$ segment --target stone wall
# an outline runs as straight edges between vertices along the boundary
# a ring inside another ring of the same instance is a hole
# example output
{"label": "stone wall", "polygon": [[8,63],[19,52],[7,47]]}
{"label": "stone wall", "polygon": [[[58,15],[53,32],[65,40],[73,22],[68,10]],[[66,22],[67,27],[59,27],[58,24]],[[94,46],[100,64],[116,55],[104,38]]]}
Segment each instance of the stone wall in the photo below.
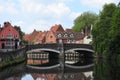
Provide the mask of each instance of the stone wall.
{"label": "stone wall", "polygon": [[22,60],[23,60],[23,57],[25,60],[26,55],[26,53],[25,55],[26,49],[24,48],[20,48],[22,49],[19,49],[15,51],[4,52],[0,52],[0,67],[1,67],[11,64],[18,62]]}

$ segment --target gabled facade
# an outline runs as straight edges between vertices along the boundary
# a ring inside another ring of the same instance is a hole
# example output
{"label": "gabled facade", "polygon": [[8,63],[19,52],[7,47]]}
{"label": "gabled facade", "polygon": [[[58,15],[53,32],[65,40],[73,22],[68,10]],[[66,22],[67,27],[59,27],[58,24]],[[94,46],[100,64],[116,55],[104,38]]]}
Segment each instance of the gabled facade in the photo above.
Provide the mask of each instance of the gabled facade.
{"label": "gabled facade", "polygon": [[17,49],[19,46],[20,36],[18,31],[8,22],[4,22],[4,26],[1,28],[0,29],[0,49]]}
{"label": "gabled facade", "polygon": [[46,35],[46,38],[45,43],[57,43],[57,39],[53,31],[48,31]]}
{"label": "gabled facade", "polygon": [[80,32],[56,32],[55,35],[56,33],[57,42],[62,43],[60,42],[65,43],[75,43],[82,44],[83,42],[84,34],[83,34]]}
{"label": "gabled facade", "polygon": [[72,29],[68,29],[64,30],[62,26],[63,25],[57,24],[59,25],[55,24],[57,25],[52,26],[49,31],[43,31],[45,32],[39,31],[34,30],[31,34],[27,35],[24,36],[24,40],[28,40],[29,44],[33,44],[32,43],[36,44],[40,44],[55,43],[72,43],[83,44],[83,40],[85,36],[85,33],[83,32],[73,32]]}
{"label": "gabled facade", "polygon": [[58,26],[56,23],[55,25],[51,27],[50,31],[55,32],[64,32],[64,30],[62,26],[63,25],[58,24]]}
{"label": "gabled facade", "polygon": [[37,34],[35,39],[34,40],[34,44],[44,44],[45,43],[45,39],[46,37],[47,31],[43,31],[45,32],[40,32]]}

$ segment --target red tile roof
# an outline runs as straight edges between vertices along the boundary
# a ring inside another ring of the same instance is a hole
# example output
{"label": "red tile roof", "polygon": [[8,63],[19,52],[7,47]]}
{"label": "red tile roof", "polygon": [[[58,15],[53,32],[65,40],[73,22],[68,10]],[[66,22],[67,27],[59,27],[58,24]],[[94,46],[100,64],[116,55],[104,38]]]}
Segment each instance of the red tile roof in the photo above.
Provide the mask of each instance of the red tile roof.
{"label": "red tile roof", "polygon": [[51,27],[50,31],[57,32],[64,32],[64,31],[63,27],[59,24],[60,25],[55,24],[55,25]]}
{"label": "red tile roof", "polygon": [[[45,40],[46,33],[48,32],[44,31],[46,32],[39,32],[36,36],[34,40],[34,42],[37,42],[40,43],[38,42],[43,41]],[[43,43],[44,42],[42,42],[42,43]]]}
{"label": "red tile roof", "polygon": [[72,29],[66,29],[65,32],[73,32]]}
{"label": "red tile roof", "polygon": [[30,34],[25,34],[23,37],[24,40],[29,40]]}

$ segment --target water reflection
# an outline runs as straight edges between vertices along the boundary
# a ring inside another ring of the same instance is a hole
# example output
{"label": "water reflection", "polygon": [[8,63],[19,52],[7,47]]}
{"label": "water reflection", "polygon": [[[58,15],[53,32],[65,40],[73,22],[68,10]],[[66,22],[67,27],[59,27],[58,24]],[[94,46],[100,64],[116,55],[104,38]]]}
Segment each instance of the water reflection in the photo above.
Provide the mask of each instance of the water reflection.
{"label": "water reflection", "polygon": [[93,79],[91,75],[93,73],[89,72],[85,72],[87,73],[73,73],[75,74],[71,73],[66,73],[62,74],[64,76],[61,76],[61,74],[62,73],[54,74],[49,73],[51,74],[41,74],[35,73],[25,75],[27,76],[22,77],[22,80],[26,80],[26,79],[29,75],[29,80],[89,80]]}
{"label": "water reflection", "polygon": [[[93,58],[91,57],[87,57],[82,54],[81,55],[78,51],[74,53],[75,54],[68,52],[70,53],[65,53],[64,59],[60,58],[59,59],[59,54],[54,52],[55,53],[48,51],[50,52],[44,51],[42,52],[40,51],[36,52],[33,52],[27,53],[27,61],[23,63],[16,65],[10,67],[10,66],[6,68],[1,70],[0,73],[0,80],[93,80]],[[88,54],[87,52],[86,54]]]}
{"label": "water reflection", "polygon": [[22,63],[12,66],[7,67],[2,69],[1,71],[0,69],[0,80],[21,80],[21,76],[22,78],[25,74],[26,66],[25,68],[26,62],[22,62]]}
{"label": "water reflection", "polygon": [[119,61],[107,60],[97,60],[95,61],[94,72],[94,80],[120,80],[120,62]]}
{"label": "water reflection", "polygon": [[[93,66],[89,68],[81,69],[72,69],[72,70],[69,68],[65,67],[64,71],[65,72],[61,71],[60,67],[58,67],[50,69],[37,69],[31,68],[26,66],[26,62],[25,62],[23,63],[22,63],[18,65],[12,66],[4,69],[0,71],[0,80],[90,80],[94,77],[92,77]],[[54,61],[56,61],[55,59]]]}
{"label": "water reflection", "polygon": [[80,61],[80,57],[79,59],[80,54],[77,52],[72,53],[74,52],[68,52],[70,53],[65,53],[65,63],[68,64],[74,64]]}

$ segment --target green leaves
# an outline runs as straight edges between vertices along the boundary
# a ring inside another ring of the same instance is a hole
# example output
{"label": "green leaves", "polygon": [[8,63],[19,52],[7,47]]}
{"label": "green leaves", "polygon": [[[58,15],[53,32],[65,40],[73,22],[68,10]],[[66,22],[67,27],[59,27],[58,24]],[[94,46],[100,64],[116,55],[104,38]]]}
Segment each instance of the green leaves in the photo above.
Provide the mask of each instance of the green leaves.
{"label": "green leaves", "polygon": [[90,26],[95,23],[98,18],[98,17],[95,13],[89,12],[84,12],[84,13],[77,17],[74,21],[73,31],[78,31],[76,32],[80,31],[87,26]]}
{"label": "green leaves", "polygon": [[18,31],[20,35],[20,39],[23,39],[23,36],[25,33],[21,31],[21,30],[20,26],[14,26],[14,28]]}
{"label": "green leaves", "polygon": [[120,36],[120,6],[119,6],[120,4],[117,6],[113,3],[109,4],[105,4],[102,11],[101,11],[99,15],[99,19],[97,23],[94,25],[92,33],[93,35],[93,44],[97,53],[97,55],[108,56],[112,54],[112,55],[115,54],[119,54],[120,52],[120,40],[119,42]]}

